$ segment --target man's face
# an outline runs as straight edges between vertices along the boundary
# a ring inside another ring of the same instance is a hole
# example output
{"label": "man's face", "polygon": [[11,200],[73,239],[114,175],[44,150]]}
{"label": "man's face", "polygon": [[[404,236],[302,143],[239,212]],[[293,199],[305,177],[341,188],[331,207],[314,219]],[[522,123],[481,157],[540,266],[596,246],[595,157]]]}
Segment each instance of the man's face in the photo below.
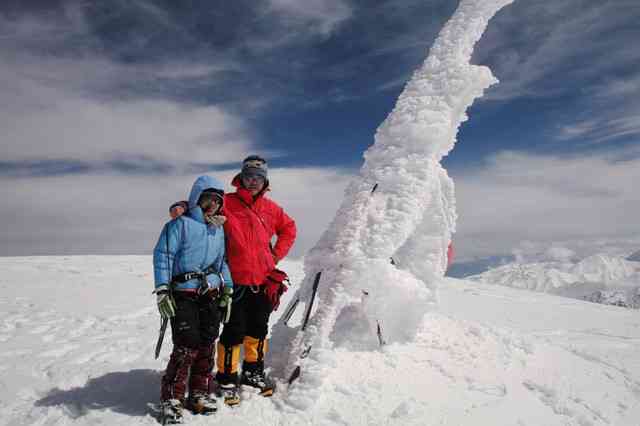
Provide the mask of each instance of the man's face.
{"label": "man's face", "polygon": [[246,176],[242,176],[242,181],[243,187],[250,191],[251,195],[254,196],[258,194],[263,189],[265,184],[265,180],[263,177],[256,175],[248,175]]}

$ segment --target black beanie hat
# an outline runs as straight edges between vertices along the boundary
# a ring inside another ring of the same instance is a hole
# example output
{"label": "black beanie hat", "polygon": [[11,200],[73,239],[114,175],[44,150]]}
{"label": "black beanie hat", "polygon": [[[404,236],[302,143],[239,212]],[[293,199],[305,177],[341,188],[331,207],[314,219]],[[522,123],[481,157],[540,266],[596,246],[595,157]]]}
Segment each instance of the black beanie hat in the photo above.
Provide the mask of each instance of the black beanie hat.
{"label": "black beanie hat", "polygon": [[257,155],[251,155],[244,159],[242,165],[241,176],[259,176],[267,180],[267,169],[268,171],[267,163],[265,159]]}

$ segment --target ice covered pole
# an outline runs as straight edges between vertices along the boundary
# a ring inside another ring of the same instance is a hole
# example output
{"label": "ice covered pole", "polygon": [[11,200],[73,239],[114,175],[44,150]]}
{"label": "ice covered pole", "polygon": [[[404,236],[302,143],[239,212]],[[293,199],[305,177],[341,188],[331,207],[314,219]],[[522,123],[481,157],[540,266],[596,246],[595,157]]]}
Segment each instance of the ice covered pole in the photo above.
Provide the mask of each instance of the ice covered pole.
{"label": "ice covered pole", "polygon": [[[497,81],[487,67],[472,65],[470,61],[473,49],[494,13],[514,0],[462,0],[454,14],[436,39],[425,62],[413,75],[400,96],[393,110],[377,130],[374,143],[364,154],[365,161],[359,174],[349,186],[336,216],[317,244],[305,257],[305,279],[298,294],[303,302],[309,295],[314,275],[322,270],[322,280],[318,292],[317,308],[305,332],[286,330],[278,323],[274,330],[275,347],[284,348],[280,359],[288,358],[284,370],[297,363],[301,351],[312,346],[314,355],[306,358],[303,363],[310,365],[321,361],[322,349],[329,349],[335,340],[348,334],[349,323],[337,325],[345,309],[359,299],[362,289],[366,287],[370,295],[367,302],[368,312],[384,322],[388,341],[407,341],[416,329],[429,302],[433,300],[433,281],[445,273],[447,245],[455,228],[456,213],[453,183],[439,162],[454,146],[459,125],[467,119],[466,110],[486,89]],[[403,313],[397,325],[398,309]],[[393,256],[396,266],[388,263]]]}

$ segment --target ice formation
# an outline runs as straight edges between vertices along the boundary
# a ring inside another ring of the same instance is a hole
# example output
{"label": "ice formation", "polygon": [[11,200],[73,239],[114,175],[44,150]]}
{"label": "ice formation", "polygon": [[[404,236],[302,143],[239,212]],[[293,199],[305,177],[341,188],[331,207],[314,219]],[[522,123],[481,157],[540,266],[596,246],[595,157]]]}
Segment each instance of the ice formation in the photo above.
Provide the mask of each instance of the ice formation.
{"label": "ice formation", "polygon": [[[456,214],[453,182],[439,162],[455,145],[458,128],[467,118],[465,111],[486,89],[497,81],[487,67],[470,64],[472,50],[493,15],[513,0],[462,0],[453,16],[447,23],[435,41],[424,64],[415,72],[400,96],[393,110],[377,130],[374,143],[364,154],[365,162],[359,174],[349,186],[336,216],[317,244],[305,257],[305,277],[295,298],[308,305],[314,278],[321,272],[316,301],[306,329],[290,328],[281,319],[273,328],[270,359],[277,376],[288,377],[298,364],[304,373],[295,385],[311,390],[317,389],[322,376],[319,372],[330,351],[341,345],[365,350],[377,347],[376,331],[380,325],[386,344],[411,341],[431,303],[436,299],[436,280],[445,273],[447,247],[455,228]],[[363,322],[370,332],[363,332]]]}

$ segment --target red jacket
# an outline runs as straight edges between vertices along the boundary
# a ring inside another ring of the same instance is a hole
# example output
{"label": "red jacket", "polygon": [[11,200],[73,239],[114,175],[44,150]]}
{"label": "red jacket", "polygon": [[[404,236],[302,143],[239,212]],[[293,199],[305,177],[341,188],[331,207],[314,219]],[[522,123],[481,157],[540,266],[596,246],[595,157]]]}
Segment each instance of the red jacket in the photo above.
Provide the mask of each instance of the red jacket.
{"label": "red jacket", "polygon": [[[268,273],[275,268],[275,263],[285,257],[294,243],[297,231],[294,220],[286,214],[280,206],[265,196],[266,188],[254,198],[249,191],[241,187],[238,177],[231,183],[238,188],[236,192],[226,194],[224,200],[224,214],[227,218],[224,227],[227,240],[226,245],[226,252],[229,266],[234,284],[239,285],[262,285]],[[271,247],[271,240],[274,235],[278,237],[275,246]]]}

